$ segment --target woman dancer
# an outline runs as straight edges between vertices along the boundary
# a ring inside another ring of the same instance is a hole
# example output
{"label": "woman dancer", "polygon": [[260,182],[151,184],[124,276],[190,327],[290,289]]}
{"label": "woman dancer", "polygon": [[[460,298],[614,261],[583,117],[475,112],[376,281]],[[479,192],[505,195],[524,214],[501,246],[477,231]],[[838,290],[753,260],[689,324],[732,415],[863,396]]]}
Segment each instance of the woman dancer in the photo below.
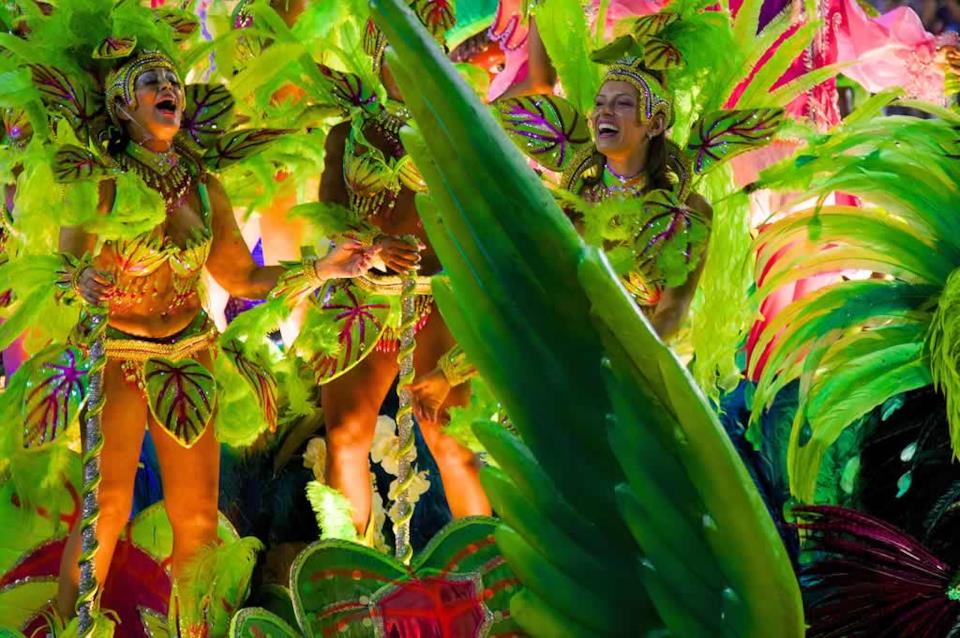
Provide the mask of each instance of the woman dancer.
{"label": "woman dancer", "polygon": [[[330,131],[326,144],[325,165],[320,188],[320,201],[347,207],[353,217],[371,229],[384,268],[397,274],[418,267],[421,275],[434,275],[442,269],[419,221],[414,195],[427,189],[407,154],[397,133],[408,119],[400,91],[383,59],[385,38],[372,24],[365,43],[389,97],[387,104],[365,110],[357,119],[339,124]],[[322,399],[326,420],[328,453],[326,474],[329,484],[345,493],[352,506],[354,523],[362,536],[367,536],[371,504],[371,489],[368,457],[380,408],[398,373],[397,355],[398,335],[388,328],[374,347],[348,369],[323,382]],[[412,387],[415,410],[424,439],[437,463],[453,516],[490,514],[490,506],[480,484],[475,455],[441,429],[447,407],[465,404],[470,394],[466,378],[458,368],[458,349],[429,294],[420,294],[416,302],[418,315],[414,367],[418,378]],[[419,18],[439,38],[451,26],[451,16],[431,10],[428,2]]]}
{"label": "woman dancer", "polygon": [[[105,580],[118,537],[130,514],[133,484],[145,427],[149,427],[157,452],[163,479],[164,501],[174,534],[172,569],[175,582],[183,576],[185,567],[201,548],[216,541],[219,458],[219,444],[210,423],[215,404],[215,384],[212,374],[212,349],[216,334],[202,307],[197,285],[203,267],[230,293],[247,298],[264,298],[284,273],[283,267],[256,267],[241,236],[226,192],[195,156],[176,139],[185,108],[184,89],[172,59],[159,52],[142,52],[109,74],[106,84],[106,106],[114,130],[107,151],[122,171],[134,172],[162,196],[166,206],[166,219],[156,229],[130,241],[107,241],[92,260],[87,257],[97,244],[96,236],[82,228],[63,228],[60,241],[77,295],[87,304],[105,304],[108,313],[103,384],[106,401],[102,416],[103,446],[95,570],[99,581]],[[366,268],[370,253],[349,242],[336,246],[326,257],[304,264],[306,277],[318,285],[329,278],[354,276]],[[62,559],[58,608],[63,615],[71,614],[77,593],[80,527],[72,531]],[[157,394],[159,385],[177,378],[191,382],[173,411]],[[100,187],[100,210],[106,215],[117,197],[116,182],[103,180]]]}

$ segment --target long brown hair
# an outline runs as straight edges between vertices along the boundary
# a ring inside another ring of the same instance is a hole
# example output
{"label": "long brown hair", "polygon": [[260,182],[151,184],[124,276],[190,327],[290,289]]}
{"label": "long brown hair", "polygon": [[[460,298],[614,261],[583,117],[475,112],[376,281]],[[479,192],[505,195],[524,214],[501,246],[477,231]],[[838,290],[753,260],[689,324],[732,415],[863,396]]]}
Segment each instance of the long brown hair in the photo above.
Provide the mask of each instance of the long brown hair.
{"label": "long brown hair", "polygon": [[648,144],[646,166],[646,172],[650,189],[671,189],[671,182],[668,174],[669,170],[668,163],[668,145],[665,130],[658,135],[650,139]]}

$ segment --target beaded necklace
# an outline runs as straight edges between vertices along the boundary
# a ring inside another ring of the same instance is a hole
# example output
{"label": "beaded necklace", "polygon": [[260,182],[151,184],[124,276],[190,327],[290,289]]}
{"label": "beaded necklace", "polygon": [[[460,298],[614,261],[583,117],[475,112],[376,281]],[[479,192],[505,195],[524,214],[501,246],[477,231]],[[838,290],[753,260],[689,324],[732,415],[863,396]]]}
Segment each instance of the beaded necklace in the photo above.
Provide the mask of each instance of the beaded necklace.
{"label": "beaded necklace", "polygon": [[178,153],[175,146],[164,152],[155,152],[131,141],[116,160],[123,170],[135,172],[151,188],[160,193],[164,200],[168,211],[178,208],[183,202],[194,180],[194,176],[198,174],[199,164],[187,155]]}
{"label": "beaded necklace", "polygon": [[613,195],[632,196],[642,195],[647,185],[647,177],[645,171],[642,170],[638,173],[632,176],[620,176],[613,168],[606,164],[602,173],[601,180],[605,190],[604,197],[614,196]]}

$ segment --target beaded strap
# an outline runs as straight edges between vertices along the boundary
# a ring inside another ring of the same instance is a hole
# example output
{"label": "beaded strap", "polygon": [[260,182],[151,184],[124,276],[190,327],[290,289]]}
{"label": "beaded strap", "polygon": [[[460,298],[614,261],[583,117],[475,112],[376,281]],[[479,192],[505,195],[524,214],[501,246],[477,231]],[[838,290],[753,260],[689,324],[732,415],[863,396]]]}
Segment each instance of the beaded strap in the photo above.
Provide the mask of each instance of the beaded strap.
{"label": "beaded strap", "polygon": [[92,638],[95,626],[95,618],[97,613],[99,584],[94,569],[94,562],[98,547],[96,536],[96,525],[100,515],[98,496],[101,479],[100,468],[100,452],[103,446],[101,431],[101,415],[106,399],[103,390],[103,371],[106,361],[104,346],[104,332],[107,326],[107,315],[101,307],[95,307],[92,312],[82,314],[77,333],[83,335],[91,345],[89,357],[91,379],[86,410],[86,426],[84,431],[82,460],[83,472],[83,484],[80,526],[81,532],[81,550],[79,560],[79,588],[76,606],[79,638]]}

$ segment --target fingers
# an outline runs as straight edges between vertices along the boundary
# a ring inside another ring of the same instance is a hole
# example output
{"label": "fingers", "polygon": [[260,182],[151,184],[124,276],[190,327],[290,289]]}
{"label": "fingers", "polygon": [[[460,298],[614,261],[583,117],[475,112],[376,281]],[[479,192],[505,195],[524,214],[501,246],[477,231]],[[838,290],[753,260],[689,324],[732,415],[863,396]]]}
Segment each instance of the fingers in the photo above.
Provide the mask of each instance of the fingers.
{"label": "fingers", "polygon": [[412,251],[400,251],[392,252],[384,252],[382,258],[386,266],[395,271],[402,272],[416,268],[420,264],[421,258],[418,252]]}
{"label": "fingers", "polygon": [[89,266],[81,275],[78,286],[80,295],[89,303],[94,304],[99,304],[102,300],[110,294],[113,288],[113,282],[109,276],[96,270]]}
{"label": "fingers", "polygon": [[417,421],[423,421],[427,420],[425,416],[425,412],[422,404],[418,400],[414,399],[412,407],[413,407],[414,416],[416,417]]}

